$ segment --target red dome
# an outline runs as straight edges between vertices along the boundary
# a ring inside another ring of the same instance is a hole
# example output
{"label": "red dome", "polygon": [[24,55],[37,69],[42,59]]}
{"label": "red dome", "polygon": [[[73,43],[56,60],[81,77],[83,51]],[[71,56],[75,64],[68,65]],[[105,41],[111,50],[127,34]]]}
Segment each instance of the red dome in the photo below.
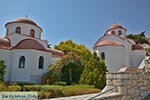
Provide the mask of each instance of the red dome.
{"label": "red dome", "polygon": [[113,29],[119,29],[120,28],[125,30],[125,31],[127,30],[120,25],[118,24],[114,24],[112,25],[111,25],[109,29],[106,31],[109,31]]}
{"label": "red dome", "polygon": [[132,50],[143,50],[145,49],[141,46],[136,44],[137,45],[132,45]]}
{"label": "red dome", "polygon": [[10,44],[10,41],[6,38],[0,38],[0,46],[8,47],[12,46]]}
{"label": "red dome", "polygon": [[100,43],[96,44],[94,48],[101,46],[123,46],[123,47],[125,46],[114,41],[106,40],[102,41]]}
{"label": "red dome", "polygon": [[44,46],[37,41],[32,39],[26,39],[24,40],[23,40],[17,44],[14,48],[17,49],[32,49],[45,51],[45,50]]}
{"label": "red dome", "polygon": [[35,22],[27,18],[17,18],[16,20],[9,22],[5,25],[6,27],[7,24],[14,23],[23,23],[33,25],[38,27],[42,30]]}

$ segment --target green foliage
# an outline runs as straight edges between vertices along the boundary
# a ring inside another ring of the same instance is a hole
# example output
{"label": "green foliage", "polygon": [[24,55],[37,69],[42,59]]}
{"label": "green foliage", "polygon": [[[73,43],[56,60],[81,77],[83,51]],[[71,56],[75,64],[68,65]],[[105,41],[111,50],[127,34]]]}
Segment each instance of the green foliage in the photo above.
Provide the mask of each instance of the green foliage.
{"label": "green foliage", "polygon": [[97,53],[94,53],[89,61],[86,65],[84,70],[80,78],[80,83],[83,84],[93,85],[97,88],[101,88],[101,89],[105,86],[106,82],[105,84],[106,78],[106,72],[107,70],[105,64],[103,60],[99,60],[101,59],[95,54]]}
{"label": "green foliage", "polygon": [[66,86],[67,83],[66,82],[58,81],[60,82],[55,82],[53,85]]}
{"label": "green foliage", "polygon": [[55,45],[54,48],[62,51],[66,54],[64,55],[68,55],[71,51],[72,52],[80,57],[81,62],[85,65],[90,58],[91,54],[90,50],[84,45],[80,44],[82,45],[79,45],[75,43],[71,40],[66,40],[68,41],[63,42],[65,41],[60,42],[60,44],[59,45]]}
{"label": "green foliage", "polygon": [[140,44],[147,43],[148,45],[148,42],[145,37],[145,32],[142,32],[138,34],[131,34],[127,35],[127,38],[132,39],[137,43],[135,44],[142,43]]}
{"label": "green foliage", "polygon": [[62,72],[61,79],[59,80],[67,82],[67,84],[71,85],[73,83],[78,83],[80,79],[80,75],[82,74],[84,67],[82,65],[78,65],[75,63],[71,63],[71,62],[68,64],[63,66],[63,69],[62,67],[61,72]]}
{"label": "green foliage", "polygon": [[0,81],[4,81],[4,77],[5,73],[6,73],[5,68],[6,67],[3,60],[0,60]]}
{"label": "green foliage", "polygon": [[61,73],[61,67],[62,61],[61,60],[59,61],[55,64],[54,65],[50,65],[48,71],[43,77],[42,79],[44,84],[52,84],[56,82],[60,81]]}
{"label": "green foliage", "polygon": [[22,89],[21,86],[17,85],[12,85],[14,86],[8,86],[8,91],[20,91]]}
{"label": "green foliage", "polygon": [[64,95],[66,96],[70,96],[81,95],[85,94],[96,93],[100,92],[100,90],[96,88],[92,87],[94,86],[84,85],[75,85],[73,86],[68,86],[64,87]]}
{"label": "green foliage", "polygon": [[[38,91],[39,99],[43,99],[54,98],[68,96],[73,96],[83,94],[95,93],[100,92],[100,90],[93,87],[94,86],[84,85],[79,85],[69,86],[65,86],[49,85],[43,85],[39,86],[35,85],[26,85],[28,86],[24,86],[24,90],[31,91],[39,90]],[[38,90],[37,88],[38,86]]]}
{"label": "green foliage", "polygon": [[13,85],[6,86],[3,82],[0,82],[0,91],[21,91],[21,89],[22,89],[20,85],[13,84]]}
{"label": "green foliage", "polygon": [[40,91],[42,87],[42,85],[24,85],[23,88],[24,91]]}
{"label": "green foliage", "polygon": [[7,86],[4,86],[6,85],[2,82],[0,82],[0,91],[7,91],[7,89],[8,91]]}

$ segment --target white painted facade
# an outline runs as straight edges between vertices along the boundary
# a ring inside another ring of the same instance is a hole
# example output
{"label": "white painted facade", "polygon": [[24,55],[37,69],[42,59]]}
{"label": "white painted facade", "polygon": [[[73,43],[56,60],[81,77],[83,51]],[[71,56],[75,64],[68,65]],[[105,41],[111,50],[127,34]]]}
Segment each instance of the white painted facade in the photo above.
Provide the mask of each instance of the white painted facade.
{"label": "white painted facade", "polygon": [[146,52],[142,46],[135,44],[136,43],[132,40],[127,38],[126,35],[126,29],[121,26],[117,24],[113,24],[106,32],[103,36],[98,39],[94,45],[94,51],[96,51],[97,52],[99,57],[103,59],[104,59],[105,63],[106,63],[107,69],[110,72],[116,72],[120,70],[120,68],[125,67],[137,67],[139,66],[141,62],[144,58],[146,54]]}
{"label": "white painted facade", "polygon": [[[24,82],[37,83],[41,83],[41,79],[43,74],[47,72],[48,70],[49,65],[53,64],[57,61],[64,55],[62,51],[56,50],[53,49],[48,47],[48,42],[47,40],[43,40],[41,39],[42,29],[34,22],[26,18],[21,18],[23,19],[18,19],[14,21],[10,22],[9,22],[5,25],[6,29],[7,30],[6,35],[4,38],[0,38],[0,60],[4,60],[5,61],[6,69],[5,81],[18,82]],[[20,33],[19,33],[16,31],[17,27],[20,27]],[[31,29],[34,30],[32,37],[31,35]]]}

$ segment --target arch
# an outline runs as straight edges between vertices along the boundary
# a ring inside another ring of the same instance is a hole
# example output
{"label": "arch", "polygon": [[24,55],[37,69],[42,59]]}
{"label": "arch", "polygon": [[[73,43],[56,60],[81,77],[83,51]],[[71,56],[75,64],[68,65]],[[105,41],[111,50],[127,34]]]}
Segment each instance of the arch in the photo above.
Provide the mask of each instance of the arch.
{"label": "arch", "polygon": [[19,68],[24,68],[25,66],[25,57],[23,56],[22,55],[19,59]]}
{"label": "arch", "polygon": [[21,34],[21,27],[19,26],[17,27],[16,28],[16,33]]}
{"label": "arch", "polygon": [[41,56],[39,58],[39,64],[38,68],[41,69],[43,69],[44,65],[44,58],[45,57]]}
{"label": "arch", "polygon": [[35,36],[35,32],[34,29],[31,29],[30,32],[30,36],[33,37]]}
{"label": "arch", "polygon": [[120,29],[118,32],[118,35],[122,35],[122,31]]}
{"label": "arch", "polygon": [[114,35],[115,35],[115,31],[112,31],[111,34]]}
{"label": "arch", "polygon": [[105,53],[103,52],[101,52],[101,59],[104,60],[105,60]]}

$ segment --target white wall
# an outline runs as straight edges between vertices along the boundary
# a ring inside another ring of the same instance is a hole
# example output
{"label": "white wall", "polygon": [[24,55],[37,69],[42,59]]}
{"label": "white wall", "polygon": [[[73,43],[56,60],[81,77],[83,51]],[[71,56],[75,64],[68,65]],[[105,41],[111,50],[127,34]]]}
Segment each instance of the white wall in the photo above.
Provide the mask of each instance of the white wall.
{"label": "white wall", "polygon": [[11,54],[9,50],[0,49],[0,60],[4,60],[6,67],[5,81],[8,81],[10,78],[10,74],[8,73],[10,73],[11,59],[10,58]]}
{"label": "white wall", "polygon": [[15,33],[16,31],[16,27],[19,27],[17,26],[21,27],[21,34],[29,35],[30,37],[30,30],[33,29],[34,29],[35,33],[35,37],[39,39],[41,39],[41,32],[40,28],[36,27],[36,26],[24,23],[9,23],[11,24],[7,24],[6,29],[8,30],[8,34],[6,35],[12,34],[10,33]]}
{"label": "white wall", "polygon": [[144,58],[145,58],[146,52],[145,50],[133,50],[132,53],[132,67],[139,67],[139,66]]}
{"label": "white wall", "polygon": [[[51,53],[40,51],[27,49],[27,50],[20,49],[18,50],[13,50],[11,60],[12,58],[12,63],[13,61],[11,68],[12,66],[11,81],[18,81],[27,82],[40,83],[41,81],[41,79],[40,79],[43,74],[44,73],[48,71],[48,66],[52,63],[51,60]],[[21,56],[25,56],[25,68],[20,68],[18,67],[19,63],[19,59]],[[43,56],[44,58],[44,67],[43,69],[39,69],[38,67],[39,59],[40,56]],[[37,80],[34,80],[35,79]]]}
{"label": "white wall", "polygon": [[127,55],[127,52],[125,52],[125,48],[124,47],[116,46],[102,46],[97,48],[95,49],[98,50],[99,50],[99,54],[101,54],[101,52],[104,52],[105,54],[105,61],[107,68],[109,72],[115,72],[119,71],[121,67],[125,67],[125,66],[129,65],[127,60],[129,59],[125,59],[128,57],[123,55]]}

